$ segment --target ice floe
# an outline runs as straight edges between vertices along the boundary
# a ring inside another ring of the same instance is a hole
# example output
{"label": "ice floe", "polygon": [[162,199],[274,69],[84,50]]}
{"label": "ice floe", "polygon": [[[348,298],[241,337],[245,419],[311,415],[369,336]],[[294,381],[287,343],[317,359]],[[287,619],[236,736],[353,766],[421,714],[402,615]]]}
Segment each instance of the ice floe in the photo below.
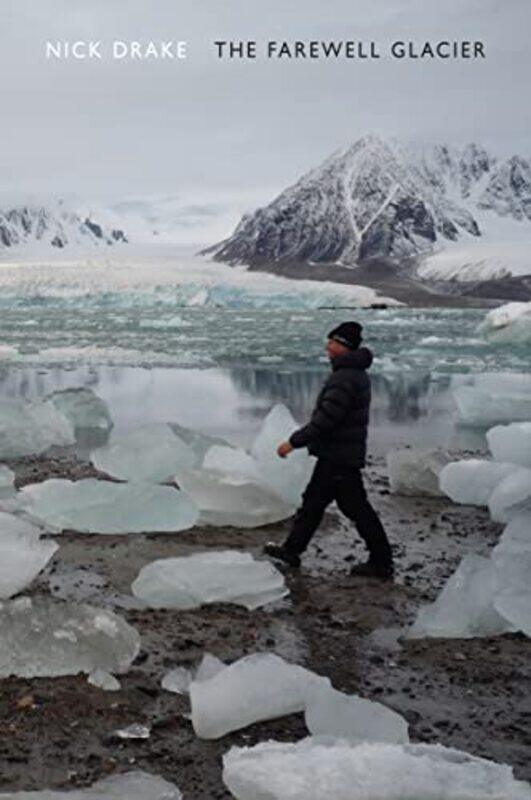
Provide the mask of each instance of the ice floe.
{"label": "ice floe", "polygon": [[59,548],[54,541],[41,539],[41,530],[24,520],[18,518],[11,514],[0,512],[0,600],[9,598],[25,589],[45,566]]}
{"label": "ice floe", "polygon": [[54,445],[61,446],[71,445],[75,443],[74,427],[64,414],[59,411],[51,401],[0,401],[0,458],[16,458],[28,455],[39,455]]}
{"label": "ice floe", "polygon": [[387,466],[390,483],[391,493],[402,495],[423,496],[439,496],[443,494],[439,486],[439,475],[441,471],[450,460],[449,456],[441,450],[433,449],[403,449],[390,452],[387,456]]}
{"label": "ice floe", "polygon": [[264,653],[247,656],[222,669],[210,679],[194,680],[190,686],[190,694],[192,710],[192,722],[196,735],[204,739],[215,739],[256,722],[279,717],[304,710],[312,693],[330,685],[328,678],[320,676],[300,666],[286,662],[278,656],[270,653]]}
{"label": "ice floe", "polygon": [[90,478],[77,481],[62,479],[52,479],[25,487],[17,494],[17,507],[33,520],[40,522],[53,531],[72,530],[82,533],[116,534],[146,532],[176,532],[190,528],[198,521],[198,510],[189,496],[173,487],[159,486],[149,483],[130,483],[124,484]]}
{"label": "ice floe", "polygon": [[82,789],[78,788],[66,791],[62,789],[57,791],[53,790],[21,791],[16,792],[0,793],[0,800],[183,800],[183,795],[176,786],[161,778],[141,771],[135,771],[112,776],[96,782],[90,787]]}
{"label": "ice floe", "polygon": [[367,743],[352,745],[340,740],[325,742],[309,738],[294,744],[270,741],[247,748],[234,747],[223,757],[223,781],[236,800],[321,800],[328,798],[339,800],[435,800],[531,800],[531,789],[528,784],[515,780],[509,766],[478,758],[463,752],[438,745]]}
{"label": "ice floe", "polygon": [[72,675],[82,672],[89,674],[98,669],[120,674],[127,671],[140,650],[140,638],[136,630],[120,617],[112,612],[84,604],[66,603],[48,599],[33,600],[26,597],[0,603],[0,677],[15,675],[26,678],[68,675]]}
{"label": "ice floe", "polygon": [[268,560],[257,561],[248,553],[230,550],[199,553],[183,557],[161,559],[144,566],[132,586],[133,594],[152,608],[171,608],[188,609],[215,602],[235,603],[252,610],[284,597],[288,592],[282,575]]}
{"label": "ice floe", "polygon": [[176,435],[168,424],[154,423],[149,425],[141,426],[126,432],[112,433],[109,443],[91,453],[91,460],[95,467],[113,477],[123,480],[152,482],[157,483],[171,478],[178,469],[197,466],[197,457],[192,448]]}

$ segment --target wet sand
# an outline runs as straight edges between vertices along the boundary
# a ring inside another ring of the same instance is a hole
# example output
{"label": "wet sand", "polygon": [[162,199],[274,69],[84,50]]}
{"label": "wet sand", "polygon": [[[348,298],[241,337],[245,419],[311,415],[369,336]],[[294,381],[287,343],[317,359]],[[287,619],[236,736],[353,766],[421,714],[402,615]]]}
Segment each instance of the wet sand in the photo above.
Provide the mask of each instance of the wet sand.
{"label": "wet sand", "polygon": [[[88,601],[115,609],[141,632],[142,651],[117,692],[105,692],[86,683],[86,676],[31,680],[11,678],[3,681],[0,702],[0,790],[7,791],[83,787],[110,773],[139,768],[176,782],[187,800],[230,799],[221,781],[221,756],[233,745],[249,745],[269,739],[292,741],[307,735],[301,714],[257,724],[216,741],[201,741],[195,736],[188,717],[189,699],[160,689],[161,677],[172,666],[196,664],[206,650],[227,661],[253,652],[270,650],[330,677],[335,688],[383,702],[408,718],[412,742],[442,743],[513,766],[517,778],[531,780],[531,642],[518,634],[471,640],[428,640],[395,642],[395,636],[380,631],[410,624],[420,604],[433,599],[462,556],[469,552],[486,553],[497,542],[501,529],[483,509],[455,506],[445,500],[390,496],[383,461],[374,458],[366,471],[368,491],[389,532],[397,560],[397,577],[394,584],[348,578],[350,563],[364,557],[363,549],[349,524],[332,509],[315,538],[299,573],[286,573],[291,593],[287,599],[254,613],[232,605],[214,605],[191,611],[150,611],[127,608],[131,582],[143,565],[155,559],[206,549],[239,548],[258,554],[265,540],[282,540],[290,522],[248,531],[231,528],[197,528],[184,533],[105,536],[66,533],[56,537],[61,549],[26,594]],[[54,458],[21,459],[9,465],[16,470],[18,486],[55,476],[79,478],[98,474],[92,467],[64,454]],[[115,741],[111,731],[134,722],[150,725],[153,732],[148,740]]]}

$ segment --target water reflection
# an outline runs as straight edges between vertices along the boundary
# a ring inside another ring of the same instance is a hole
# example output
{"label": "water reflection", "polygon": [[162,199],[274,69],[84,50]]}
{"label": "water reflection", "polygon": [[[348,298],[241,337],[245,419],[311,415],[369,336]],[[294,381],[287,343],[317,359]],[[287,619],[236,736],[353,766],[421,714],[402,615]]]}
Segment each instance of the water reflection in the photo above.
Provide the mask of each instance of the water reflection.
{"label": "water reflection", "polygon": [[[268,410],[277,402],[285,403],[300,422],[308,418],[319,390],[328,372],[326,365],[313,370],[304,369],[291,371],[248,367],[225,369],[147,369],[136,367],[84,366],[72,369],[4,369],[0,371],[0,399],[39,399],[56,390],[79,386],[91,388],[108,403],[116,428],[122,429],[148,422],[173,422],[227,439],[235,444],[246,446],[250,444]],[[454,424],[455,409],[448,376],[439,376],[436,381],[427,371],[372,374],[373,396],[369,447],[374,454],[383,454],[398,446],[437,446],[460,449],[485,449],[484,432],[460,428]],[[84,439],[83,451],[100,443]]]}

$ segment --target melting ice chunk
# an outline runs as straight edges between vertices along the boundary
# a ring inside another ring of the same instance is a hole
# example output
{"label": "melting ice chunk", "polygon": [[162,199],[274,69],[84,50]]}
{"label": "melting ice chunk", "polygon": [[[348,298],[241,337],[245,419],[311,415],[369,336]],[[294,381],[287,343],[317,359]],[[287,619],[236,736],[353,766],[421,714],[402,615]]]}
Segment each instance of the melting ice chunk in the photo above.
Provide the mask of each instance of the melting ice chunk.
{"label": "melting ice chunk", "polygon": [[131,431],[112,434],[110,442],[92,453],[91,460],[96,468],[116,478],[131,481],[144,481],[158,483],[171,477],[179,469],[196,465],[196,456],[192,448],[177,436],[168,425],[161,423],[153,424],[139,427]]}
{"label": "melting ice chunk", "polygon": [[257,465],[253,458],[243,449],[229,447],[213,446],[206,453],[202,466],[206,470],[216,470],[222,473],[237,477],[245,478],[256,481],[259,477]]}
{"label": "melting ice chunk", "polygon": [[252,610],[281,598],[288,593],[283,577],[277,569],[267,561],[257,561],[248,553],[233,551],[217,551],[194,554],[186,557],[162,559],[151,563],[142,568],[132,587],[133,594],[153,608],[173,608],[188,609],[215,602],[235,603]]}
{"label": "melting ice chunk", "polygon": [[70,422],[75,430],[83,430],[92,429],[107,430],[111,428],[113,423],[107,404],[89,388],[77,387],[54,392],[47,398]]}
{"label": "melting ice chunk", "polygon": [[191,448],[195,454],[196,460],[193,466],[199,466],[202,462],[208,450],[215,446],[231,448],[231,444],[222,438],[209,435],[202,432],[185,427],[172,422],[168,424],[172,431],[177,436]]}
{"label": "melting ice chunk", "polygon": [[163,678],[160,685],[167,691],[179,694],[188,694],[190,686],[193,681],[201,681],[208,680],[216,675],[222,670],[226,668],[226,664],[215,656],[209,653],[205,653],[199,665],[195,671],[184,667],[177,667],[169,671]]}
{"label": "melting ice chunk", "polygon": [[189,669],[182,667],[176,667],[164,675],[161,682],[162,688],[169,692],[180,694],[188,694],[190,684],[193,680],[193,674]]}
{"label": "melting ice chunk", "polygon": [[200,524],[219,526],[229,525],[237,527],[253,528],[280,521],[291,516],[296,507],[287,503],[278,495],[266,487],[248,479],[221,473],[218,470],[179,470],[175,477],[176,481],[180,488],[190,495],[200,511]]}
{"label": "melting ice chunk", "polygon": [[305,725],[313,736],[330,736],[355,742],[372,741],[395,743],[407,743],[409,739],[407,722],[402,716],[380,703],[356,696],[350,696],[329,687],[312,694],[307,704],[305,712]]}
{"label": "melting ice chunk", "polygon": [[476,375],[469,375],[460,379],[453,393],[457,404],[459,415],[459,421],[464,424],[481,427],[488,427],[501,423],[508,423],[518,421],[528,421],[531,417],[531,376],[525,374],[511,373],[485,373]]}
{"label": "melting ice chunk", "polygon": [[41,531],[29,523],[10,514],[0,512],[0,599],[6,599],[13,596],[27,587],[44,567],[58,549],[58,545],[54,541],[40,539]]}
{"label": "melting ice chunk", "polygon": [[52,402],[0,401],[0,458],[15,458],[28,455],[42,453],[53,445],[63,446],[75,444],[75,438],[73,426],[63,413],[59,412]]}
{"label": "melting ice chunk", "polygon": [[418,496],[439,496],[443,494],[439,486],[439,475],[442,469],[450,460],[448,455],[438,449],[403,449],[388,453],[387,464],[391,490],[394,494]]}
{"label": "melting ice chunk", "polygon": [[510,302],[488,312],[484,320],[478,327],[478,332],[483,333],[489,338],[497,342],[509,344],[531,341],[531,302]]}
{"label": "melting ice chunk", "polygon": [[522,552],[531,550],[531,512],[524,512],[514,516],[504,530],[497,545],[494,549],[492,555],[501,552]]}
{"label": "melting ice chunk", "polygon": [[198,511],[192,500],[183,492],[172,487],[158,486],[148,483],[121,484],[97,479],[84,479],[76,482],[60,479],[52,479],[27,486],[18,494],[18,506],[29,516],[56,531],[68,529],[83,533],[113,534],[147,532],[175,532],[193,527],[198,518]]}
{"label": "melting ice chunk", "polygon": [[498,484],[489,498],[488,507],[493,520],[499,522],[508,522],[512,517],[521,512],[531,510],[531,469],[518,468]]}
{"label": "melting ice chunk", "polygon": [[215,739],[258,721],[276,718],[304,710],[312,694],[330,685],[329,680],[297,665],[288,663],[278,656],[268,653],[247,656],[224,668],[211,678],[192,682],[190,689],[193,728],[198,736],[205,739]]}
{"label": "melting ice chunk", "polygon": [[150,727],[138,723],[134,723],[124,728],[114,731],[115,736],[122,739],[149,739],[151,735],[151,731]]}
{"label": "melting ice chunk", "polygon": [[120,674],[127,671],[140,650],[140,638],[136,630],[120,617],[112,612],[84,604],[68,604],[48,599],[32,600],[27,598],[0,603],[0,677],[15,675],[26,678],[71,675],[83,672],[90,674],[97,669]]}
{"label": "melting ice chunk", "polygon": [[496,589],[494,603],[496,610],[516,628],[531,638],[531,511],[513,517],[505,529],[498,544],[492,552],[492,560],[495,567]]}
{"label": "melting ice chunk", "polygon": [[490,559],[474,555],[469,555],[463,558],[457,569],[449,579],[434,603],[421,608],[413,625],[406,634],[407,638],[439,637],[444,638],[472,638],[478,636],[488,636],[514,630],[513,626],[497,612],[494,606],[494,599],[496,588],[495,567]]}
{"label": "melting ice chunk", "polygon": [[456,503],[481,506],[486,506],[492,493],[498,484],[518,468],[513,464],[507,463],[501,463],[476,459],[453,461],[442,469],[439,478],[441,490]]}
{"label": "melting ice chunk", "polygon": [[251,448],[251,454],[256,463],[261,479],[286,502],[295,506],[299,505],[302,493],[310,477],[315,461],[308,453],[306,449],[298,449],[294,451],[285,459],[280,459],[276,452],[279,444],[286,439],[299,427],[288,409],[283,404],[276,404],[265,419],[258,435]]}
{"label": "melting ice chunk", "polygon": [[494,459],[499,462],[510,462],[526,467],[531,467],[531,422],[523,422],[521,423],[515,423],[505,426],[496,426],[490,429],[486,434],[489,447]]}
{"label": "melting ice chunk", "polygon": [[120,682],[115,677],[105,670],[98,668],[91,672],[88,677],[87,682],[92,685],[105,691],[117,691],[121,689]]}
{"label": "melting ice chunk", "polygon": [[97,782],[88,788],[68,791],[62,790],[22,791],[18,792],[0,793],[0,800],[183,800],[183,795],[176,786],[159,777],[151,775],[141,771],[135,771],[124,774],[115,775]]}
{"label": "melting ice chunk", "polygon": [[15,491],[14,483],[15,475],[13,471],[6,466],[0,464],[0,498],[9,496],[11,494]]}
{"label": "melting ice chunk", "polygon": [[295,744],[270,741],[247,748],[232,747],[223,759],[223,781],[236,800],[322,800],[327,797],[336,800],[431,800],[498,800],[531,800],[531,789],[528,784],[514,780],[511,767],[472,756],[464,752],[435,745],[364,743],[353,746],[341,740],[324,742],[309,737]]}

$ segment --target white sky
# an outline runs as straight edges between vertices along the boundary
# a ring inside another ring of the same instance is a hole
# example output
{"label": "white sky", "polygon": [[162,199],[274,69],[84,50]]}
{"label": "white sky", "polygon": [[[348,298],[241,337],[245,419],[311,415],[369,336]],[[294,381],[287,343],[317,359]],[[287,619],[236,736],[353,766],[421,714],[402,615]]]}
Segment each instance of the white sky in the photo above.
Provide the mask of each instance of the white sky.
{"label": "white sky", "polygon": [[[0,172],[5,192],[74,192],[82,196],[115,197],[148,194],[174,194],[204,203],[238,199],[241,204],[266,201],[336,149],[367,133],[459,143],[474,140],[501,154],[529,154],[531,107],[529,100],[531,0],[320,0],[46,0],[1,0],[0,57],[2,120],[0,127]],[[374,39],[382,48],[395,39],[483,39],[487,54],[486,60],[430,62],[392,60],[319,62],[219,62],[211,42],[222,39]],[[185,62],[50,62],[43,57],[46,39],[93,39],[188,40],[188,56]]]}

